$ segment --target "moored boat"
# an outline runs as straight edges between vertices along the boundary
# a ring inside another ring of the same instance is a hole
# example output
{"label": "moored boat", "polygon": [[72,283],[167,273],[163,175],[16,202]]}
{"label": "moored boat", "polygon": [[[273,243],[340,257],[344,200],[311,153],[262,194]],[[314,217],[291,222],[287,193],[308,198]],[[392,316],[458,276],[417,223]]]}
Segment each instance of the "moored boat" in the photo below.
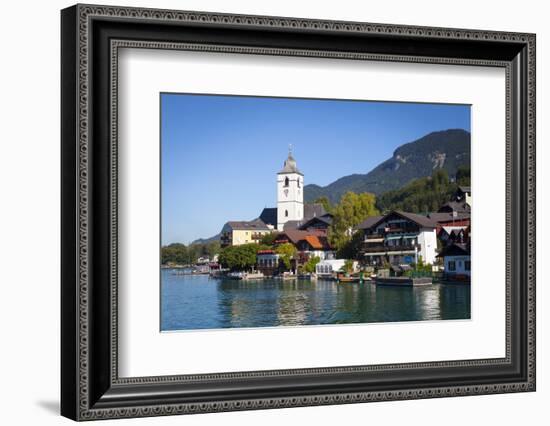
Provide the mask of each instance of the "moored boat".
{"label": "moored boat", "polygon": [[377,285],[394,286],[405,286],[409,287],[413,286],[430,285],[434,282],[431,277],[415,277],[399,276],[397,277],[378,277],[375,281]]}
{"label": "moored boat", "polygon": [[246,280],[263,279],[264,275],[260,272],[233,272],[228,274],[227,273],[227,277],[231,279],[240,280]]}
{"label": "moored boat", "polygon": [[357,276],[349,276],[341,275],[339,276],[338,277],[338,282],[343,283],[357,283],[361,282],[361,278]]}

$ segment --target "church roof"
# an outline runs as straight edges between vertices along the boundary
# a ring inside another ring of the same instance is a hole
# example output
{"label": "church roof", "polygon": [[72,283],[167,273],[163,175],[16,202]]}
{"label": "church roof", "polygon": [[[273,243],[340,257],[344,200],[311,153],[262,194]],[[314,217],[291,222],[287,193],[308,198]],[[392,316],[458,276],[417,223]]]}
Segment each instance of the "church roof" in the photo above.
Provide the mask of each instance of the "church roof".
{"label": "church roof", "polygon": [[277,226],[277,209],[276,207],[274,208],[264,208],[259,217],[259,219],[263,221],[265,224],[270,225]]}
{"label": "church roof", "polygon": [[283,231],[291,230],[295,230],[299,228],[303,223],[303,221],[301,220],[289,220],[285,222],[283,226]]}
{"label": "church roof", "polygon": [[326,215],[327,213],[323,205],[319,203],[306,203],[308,204],[304,204],[304,220],[308,220],[314,217],[320,217]]}
{"label": "church roof", "polygon": [[283,169],[282,170],[278,172],[278,174],[295,173],[299,174],[303,176],[303,175],[299,170],[297,167],[296,161],[293,157],[291,152],[289,151],[288,157],[287,158],[284,163]]}
{"label": "church roof", "polygon": [[299,220],[290,220],[286,221],[283,227],[284,231],[292,229],[297,229],[301,227],[314,218],[318,218],[322,221],[327,223],[328,226],[332,222],[332,218],[329,213],[327,213],[323,205],[319,203],[315,203],[309,204],[304,204],[304,215],[303,219]]}

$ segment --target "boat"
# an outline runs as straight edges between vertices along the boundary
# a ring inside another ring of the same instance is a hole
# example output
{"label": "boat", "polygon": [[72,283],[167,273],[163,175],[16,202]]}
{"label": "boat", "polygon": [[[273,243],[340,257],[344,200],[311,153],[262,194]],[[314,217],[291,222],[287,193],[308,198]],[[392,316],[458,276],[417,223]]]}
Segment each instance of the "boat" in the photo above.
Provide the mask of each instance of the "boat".
{"label": "boat", "polygon": [[434,282],[431,277],[416,277],[399,276],[395,277],[378,277],[375,281],[377,285],[392,286],[405,286],[410,287],[415,286],[430,285]]}
{"label": "boat", "polygon": [[299,278],[299,276],[295,274],[289,272],[285,272],[282,274],[280,274],[273,277],[277,279],[288,280],[294,280],[298,278]]}
{"label": "boat", "polygon": [[239,280],[243,279],[244,272],[232,272],[227,274],[227,278],[232,279]]}
{"label": "boat", "polygon": [[220,277],[228,275],[229,269],[219,268],[221,269],[211,269],[210,274],[211,277]]}
{"label": "boat", "polygon": [[264,276],[262,272],[253,272],[249,273],[245,273],[243,280],[248,280],[263,279],[264,277]]}
{"label": "boat", "polygon": [[264,277],[263,273],[259,272],[234,272],[227,274],[227,277],[231,279],[240,280],[246,280],[263,279]]}
{"label": "boat", "polygon": [[183,269],[184,268],[177,268],[179,269],[174,269],[171,271],[171,275],[181,276],[182,275],[193,275],[193,271],[191,269],[187,268]]}
{"label": "boat", "polygon": [[339,275],[337,279],[339,283],[358,283],[362,281],[360,277],[358,276],[353,276]]}

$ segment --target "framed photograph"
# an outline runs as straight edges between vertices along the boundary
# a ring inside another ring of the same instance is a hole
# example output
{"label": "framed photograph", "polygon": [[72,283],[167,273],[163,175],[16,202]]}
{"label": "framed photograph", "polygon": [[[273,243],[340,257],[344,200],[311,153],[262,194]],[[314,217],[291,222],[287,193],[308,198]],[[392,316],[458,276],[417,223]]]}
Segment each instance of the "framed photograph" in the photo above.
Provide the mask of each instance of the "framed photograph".
{"label": "framed photograph", "polygon": [[487,31],[85,5],[77,5],[61,11],[62,85],[62,370],[61,413],[74,421],[516,392],[535,391],[535,35]]}

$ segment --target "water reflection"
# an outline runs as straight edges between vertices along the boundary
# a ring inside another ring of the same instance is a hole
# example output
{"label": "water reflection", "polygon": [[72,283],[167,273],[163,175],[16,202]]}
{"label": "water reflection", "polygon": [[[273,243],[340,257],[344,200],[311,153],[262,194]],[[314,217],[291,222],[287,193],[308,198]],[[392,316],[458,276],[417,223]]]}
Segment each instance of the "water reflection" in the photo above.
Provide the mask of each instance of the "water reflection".
{"label": "water reflection", "polygon": [[414,288],[377,286],[373,284],[338,284],[332,281],[264,280],[253,282],[213,279],[206,276],[177,276],[164,269],[162,275],[161,308],[161,330],[175,330],[306,325],[456,319],[470,319],[470,289],[469,285],[455,284],[451,285],[439,284]]}

